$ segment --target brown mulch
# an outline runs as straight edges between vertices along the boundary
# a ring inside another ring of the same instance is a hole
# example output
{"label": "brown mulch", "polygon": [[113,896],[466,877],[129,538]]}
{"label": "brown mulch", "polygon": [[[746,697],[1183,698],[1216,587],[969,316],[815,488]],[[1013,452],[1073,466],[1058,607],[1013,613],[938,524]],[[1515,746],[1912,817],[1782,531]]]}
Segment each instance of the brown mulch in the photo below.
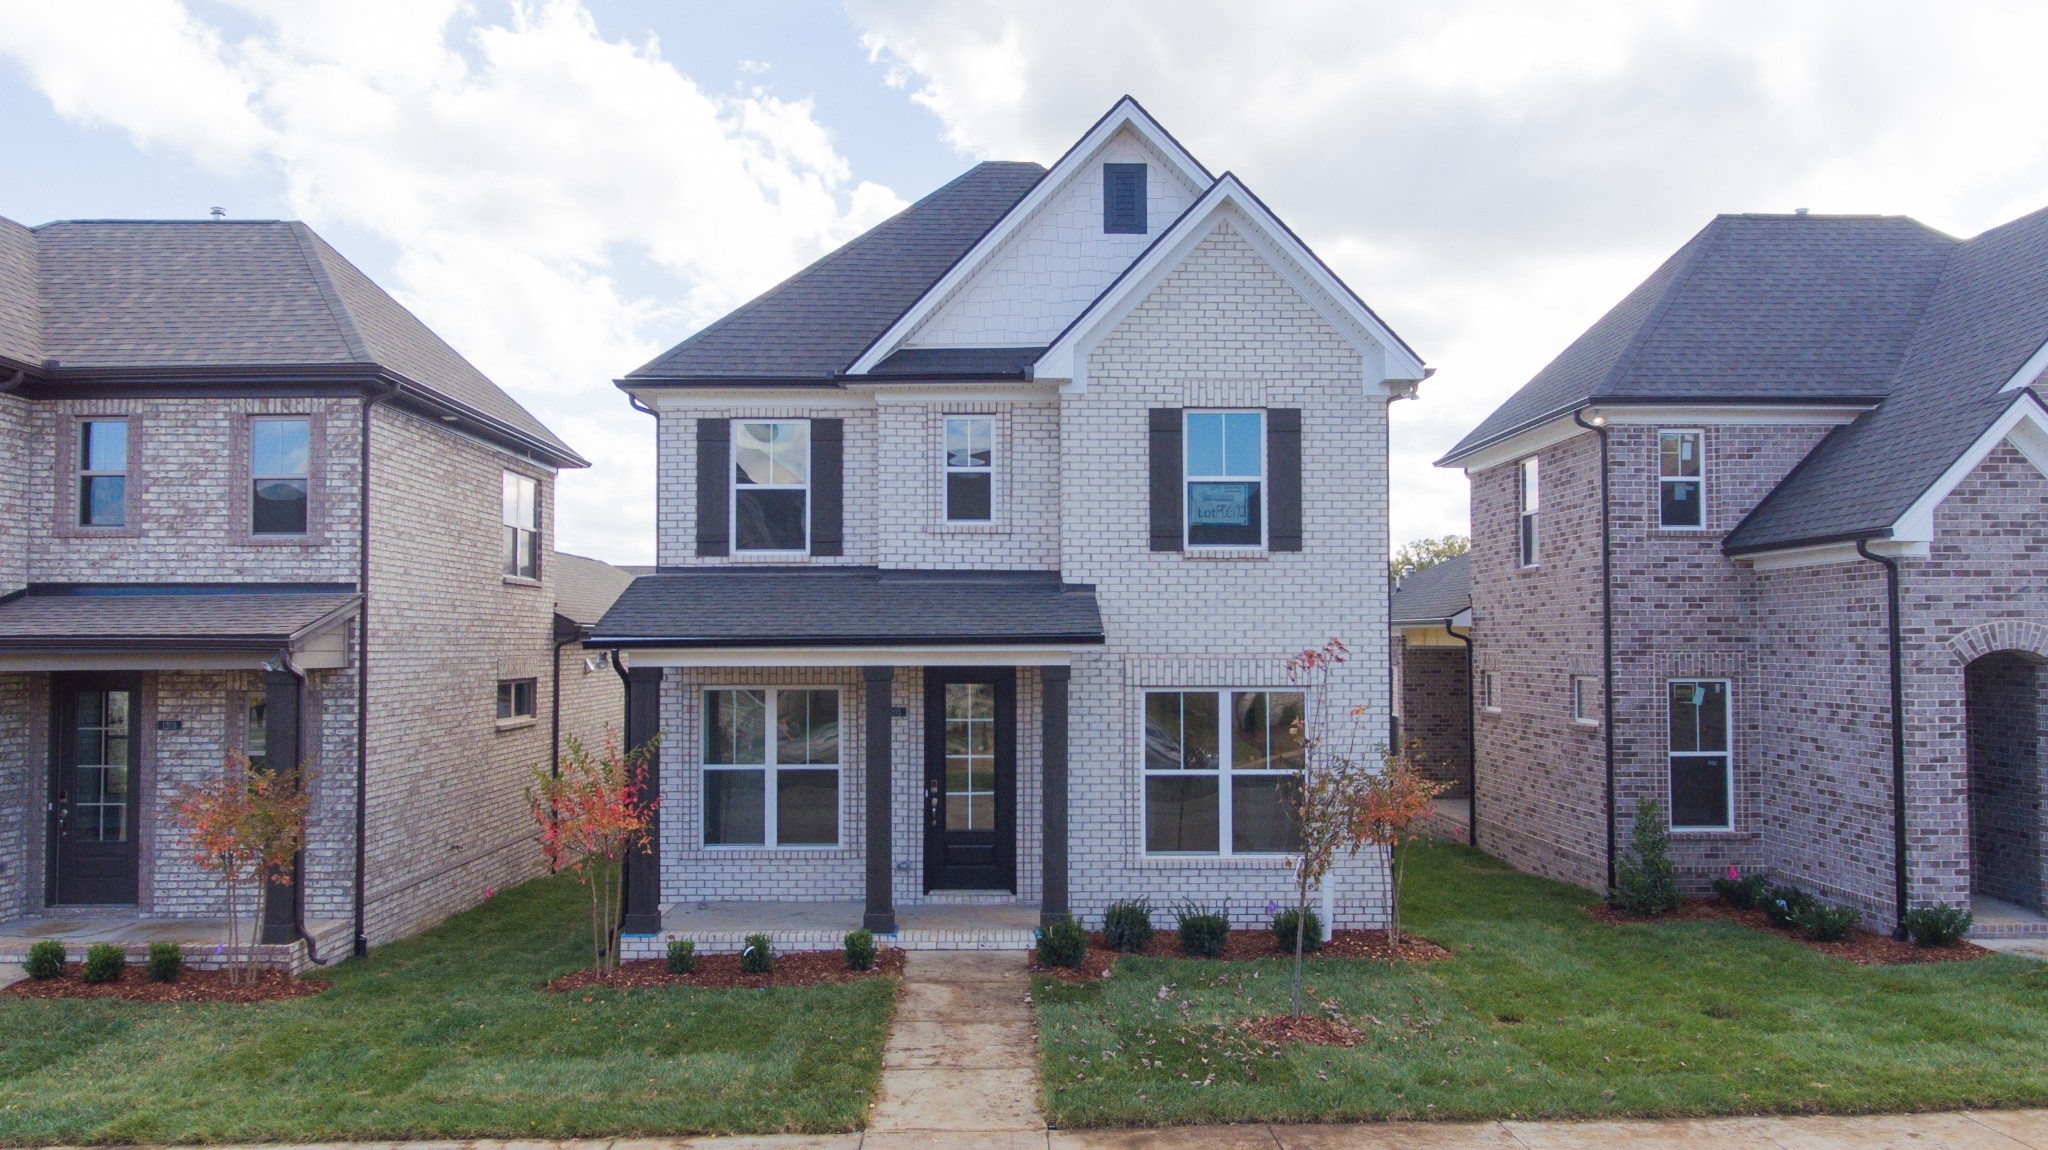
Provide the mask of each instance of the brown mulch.
{"label": "brown mulch", "polygon": [[739,954],[699,954],[695,971],[689,974],[668,973],[665,959],[645,959],[621,963],[617,971],[608,974],[587,968],[559,977],[545,985],[548,990],[563,993],[591,989],[625,989],[667,987],[738,988],[796,987],[846,982],[864,978],[901,975],[906,957],[901,949],[887,948],[878,950],[875,968],[865,971],[849,970],[842,951],[808,951],[777,954],[770,974],[742,973]]}
{"label": "brown mulch", "polygon": [[1729,921],[1763,932],[1791,939],[1814,951],[1860,965],[1898,965],[1976,960],[1990,956],[1995,952],[1966,940],[1947,947],[1922,947],[1913,942],[1856,929],[1842,941],[1822,942],[1808,939],[1796,928],[1782,929],[1772,924],[1763,910],[1738,909],[1716,898],[1688,899],[1676,911],[1656,919],[1629,915],[1603,903],[1586,908],[1596,920],[1612,923],[1640,923],[1658,921]]}
{"label": "brown mulch", "polygon": [[1268,1015],[1247,1020],[1243,1025],[1244,1030],[1259,1041],[1276,1046],[1289,1042],[1298,1042],[1310,1045],[1345,1048],[1355,1047],[1364,1040],[1362,1032],[1341,1019],[1310,1015]]}
{"label": "brown mulch", "polygon": [[174,983],[151,982],[139,966],[129,965],[118,980],[106,983],[84,982],[82,963],[69,963],[57,979],[25,979],[0,990],[6,996],[37,999],[113,999],[160,1003],[257,1003],[314,995],[329,988],[326,982],[297,979],[282,971],[265,969],[243,977],[241,986],[231,985],[228,971],[186,969]]}
{"label": "brown mulch", "polygon": [[[1406,932],[1398,945],[1392,944],[1384,930],[1340,930],[1332,932],[1332,939],[1309,957],[1402,962],[1433,962],[1451,959],[1451,952],[1435,943]],[[1084,982],[1104,977],[1123,954],[1110,948],[1102,931],[1089,934],[1089,946],[1080,968],[1041,967],[1033,954],[1031,969],[1069,982]],[[1288,956],[1270,930],[1230,930],[1219,961],[1242,961],[1284,957]],[[1195,958],[1181,951],[1177,930],[1155,930],[1146,949],[1141,953],[1144,957]]]}

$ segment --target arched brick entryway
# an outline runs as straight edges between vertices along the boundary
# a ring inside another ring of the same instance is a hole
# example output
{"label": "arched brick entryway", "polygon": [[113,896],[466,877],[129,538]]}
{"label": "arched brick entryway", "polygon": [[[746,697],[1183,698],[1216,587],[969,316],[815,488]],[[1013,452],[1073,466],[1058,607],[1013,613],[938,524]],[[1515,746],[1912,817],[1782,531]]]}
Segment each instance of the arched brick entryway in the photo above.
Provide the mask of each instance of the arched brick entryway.
{"label": "arched brick entryway", "polygon": [[1971,661],[1964,670],[1967,729],[1970,826],[1971,888],[1973,904],[1992,898],[2039,912],[2048,910],[2048,851],[2044,851],[2042,721],[2044,677],[2041,658],[2031,652],[2006,650],[1984,654]]}

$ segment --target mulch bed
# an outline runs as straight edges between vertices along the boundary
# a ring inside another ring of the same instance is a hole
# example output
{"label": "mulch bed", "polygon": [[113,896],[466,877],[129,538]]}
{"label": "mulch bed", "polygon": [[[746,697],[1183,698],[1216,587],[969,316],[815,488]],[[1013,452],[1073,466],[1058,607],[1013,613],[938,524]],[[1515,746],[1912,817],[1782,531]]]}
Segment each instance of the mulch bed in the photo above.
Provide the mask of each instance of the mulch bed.
{"label": "mulch bed", "polygon": [[846,982],[864,978],[901,975],[906,957],[901,949],[889,948],[878,950],[875,968],[867,971],[849,970],[842,951],[811,951],[777,954],[769,974],[742,973],[739,954],[699,954],[693,974],[671,974],[664,959],[647,959],[623,962],[617,971],[607,974],[587,968],[559,977],[546,984],[548,990],[561,993],[592,989],[625,989],[671,987],[736,988],[796,987]]}
{"label": "mulch bed", "polygon": [[1247,1020],[1243,1025],[1246,1032],[1261,1042],[1276,1046],[1291,1042],[1330,1047],[1351,1048],[1363,1041],[1363,1033],[1341,1019],[1310,1015],[1269,1015]]}
{"label": "mulch bed", "polygon": [[229,971],[186,969],[174,983],[151,982],[140,966],[128,966],[119,980],[105,983],[84,982],[82,963],[69,963],[57,979],[25,979],[0,990],[0,995],[34,999],[112,999],[159,1003],[257,1003],[315,995],[329,988],[326,982],[297,979],[279,970],[264,969],[243,977],[241,986],[231,985]]}
{"label": "mulch bed", "polygon": [[[1440,945],[1406,932],[1398,946],[1390,942],[1385,930],[1337,930],[1323,947],[1308,957],[1403,962],[1431,962],[1451,959],[1451,953]],[[1084,982],[1104,977],[1123,954],[1108,947],[1105,935],[1098,931],[1089,934],[1089,946],[1081,966],[1077,968],[1040,967],[1034,953],[1031,963],[1032,970],[1070,982]],[[1219,961],[1241,961],[1288,957],[1270,930],[1230,930]],[[1155,930],[1143,957],[1194,958],[1181,950],[1177,930]]]}
{"label": "mulch bed", "polygon": [[1783,929],[1773,925],[1763,910],[1739,909],[1717,899],[1689,899],[1671,914],[1654,918],[1634,917],[1603,903],[1586,908],[1595,919],[1611,923],[1642,923],[1660,921],[1727,921],[1796,941],[1812,950],[1859,965],[1898,965],[1976,960],[1996,953],[1966,940],[1947,947],[1922,947],[1915,943],[1857,929],[1841,941],[1823,942],[1807,939],[1797,928]]}

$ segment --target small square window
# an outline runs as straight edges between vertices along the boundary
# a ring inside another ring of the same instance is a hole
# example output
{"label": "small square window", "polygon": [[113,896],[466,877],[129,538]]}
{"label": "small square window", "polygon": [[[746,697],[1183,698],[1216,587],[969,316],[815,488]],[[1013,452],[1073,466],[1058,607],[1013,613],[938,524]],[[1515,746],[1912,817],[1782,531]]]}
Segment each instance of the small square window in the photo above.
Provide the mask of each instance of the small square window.
{"label": "small square window", "polygon": [[536,680],[531,678],[498,680],[496,717],[501,723],[533,718],[537,717],[536,700]]}
{"label": "small square window", "polygon": [[945,421],[945,514],[948,522],[991,522],[993,512],[994,418],[990,416],[948,417]]}
{"label": "small square window", "polygon": [[1108,234],[1145,234],[1147,230],[1147,166],[1142,163],[1104,163],[1103,168],[1104,199],[1103,208],[1103,231]]}

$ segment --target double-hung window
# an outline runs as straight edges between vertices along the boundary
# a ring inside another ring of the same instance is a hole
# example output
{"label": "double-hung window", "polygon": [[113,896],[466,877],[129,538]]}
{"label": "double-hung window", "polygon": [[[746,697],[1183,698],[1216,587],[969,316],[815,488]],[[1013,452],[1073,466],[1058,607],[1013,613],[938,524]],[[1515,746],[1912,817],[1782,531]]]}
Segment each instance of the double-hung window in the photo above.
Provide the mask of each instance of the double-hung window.
{"label": "double-hung window", "polygon": [[1265,452],[1264,411],[1191,410],[1184,413],[1185,452],[1186,546],[1256,547],[1265,545]]}
{"label": "double-hung window", "polygon": [[734,549],[741,552],[804,553],[809,547],[810,426],[808,420],[733,421],[734,485],[732,503]]}
{"label": "double-hung window", "polygon": [[537,718],[536,689],[536,680],[532,678],[517,679],[499,680],[497,686],[496,719],[500,722],[512,722]]}
{"label": "double-hung window", "polygon": [[833,846],[838,844],[841,772],[840,692],[833,688],[717,688],[703,692],[702,842],[708,846]]}
{"label": "double-hung window", "polygon": [[1664,430],[1658,434],[1660,528],[1692,529],[1704,527],[1703,433],[1696,430]]}
{"label": "double-hung window", "polygon": [[1518,468],[1517,496],[1518,500],[1519,563],[1523,568],[1536,566],[1539,558],[1538,541],[1539,479],[1538,460],[1533,456],[1520,461]]}
{"label": "double-hung window", "polygon": [[250,421],[250,457],[251,535],[305,535],[309,529],[310,421],[304,417],[263,417]]}
{"label": "double-hung window", "polygon": [[1154,854],[1278,854],[1297,849],[1298,841],[1288,802],[1303,765],[1302,730],[1304,695],[1297,691],[1184,690],[1146,692],[1144,765],[1145,851]]}
{"label": "double-hung window", "polygon": [[1674,829],[1728,829],[1732,827],[1732,760],[1730,752],[1730,683],[1723,679],[1689,679],[1669,681],[1669,755],[1671,824]]}
{"label": "double-hung window", "polygon": [[504,576],[516,578],[538,579],[539,512],[536,481],[529,477],[506,471],[503,477],[503,550]]}
{"label": "double-hung window", "polygon": [[128,451],[128,425],[126,419],[88,419],[78,423],[78,525],[89,527],[119,527],[125,525],[125,503]]}
{"label": "double-hung window", "polygon": [[950,416],[945,419],[945,517],[948,522],[988,522],[992,520],[993,499],[995,419],[991,416]]}

